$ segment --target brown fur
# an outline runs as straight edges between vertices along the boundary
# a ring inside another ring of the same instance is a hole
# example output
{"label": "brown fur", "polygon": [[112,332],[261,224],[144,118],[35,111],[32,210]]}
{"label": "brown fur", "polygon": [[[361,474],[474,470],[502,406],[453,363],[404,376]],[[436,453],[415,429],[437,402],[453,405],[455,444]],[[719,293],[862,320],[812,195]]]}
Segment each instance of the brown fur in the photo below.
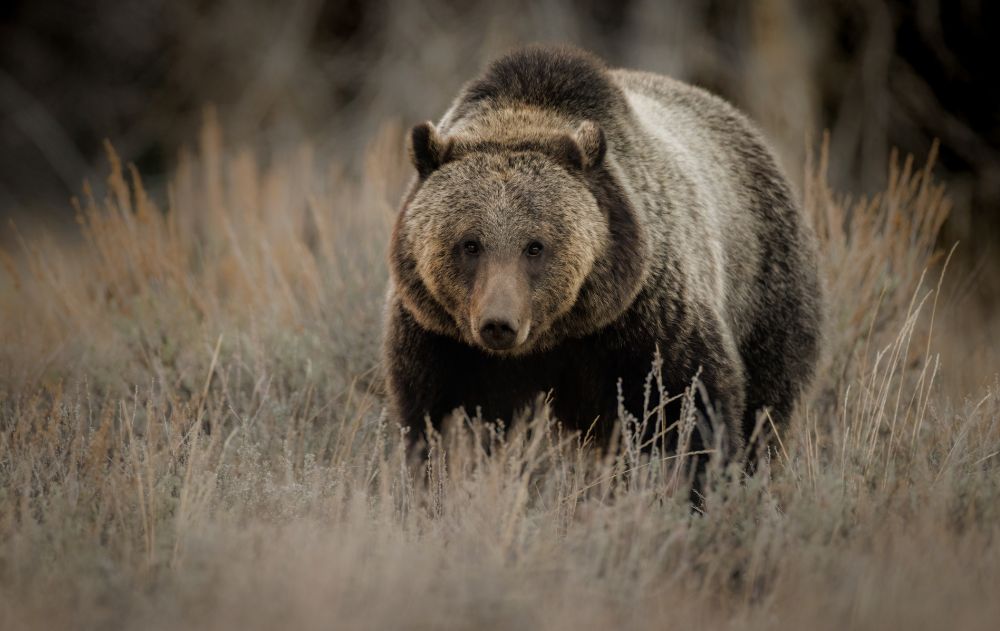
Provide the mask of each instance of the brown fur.
{"label": "brown fur", "polygon": [[[508,418],[538,393],[552,390],[558,417],[581,428],[600,416],[604,430],[617,414],[617,385],[620,378],[627,408],[638,414],[643,403],[642,386],[656,348],[664,354],[672,395],[698,375],[712,399],[703,420],[721,420],[723,442],[732,450],[743,444],[758,408],[768,406],[783,419],[809,376],[817,353],[820,312],[812,237],[773,158],[753,128],[732,108],[707,94],[656,75],[607,70],[598,60],[574,50],[528,48],[497,61],[483,77],[469,84],[439,124],[419,124],[410,135],[410,153],[418,175],[405,199],[392,236],[390,255],[393,285],[389,295],[386,357],[394,414],[403,423],[421,429],[426,414],[435,422],[456,406],[482,406],[486,415]],[[517,335],[513,348],[492,348],[482,326],[496,319]]]}

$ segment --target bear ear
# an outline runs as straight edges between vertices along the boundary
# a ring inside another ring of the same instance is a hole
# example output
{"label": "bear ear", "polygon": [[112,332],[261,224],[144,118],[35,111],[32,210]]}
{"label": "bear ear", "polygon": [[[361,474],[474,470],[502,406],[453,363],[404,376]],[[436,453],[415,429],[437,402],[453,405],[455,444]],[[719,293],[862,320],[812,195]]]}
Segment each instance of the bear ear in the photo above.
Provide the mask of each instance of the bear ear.
{"label": "bear ear", "polygon": [[581,169],[588,170],[600,166],[605,156],[607,146],[603,131],[598,124],[587,119],[579,125],[574,134],[573,139],[580,151],[581,156]]}
{"label": "bear ear", "polygon": [[451,143],[439,135],[434,125],[430,121],[417,125],[410,131],[408,146],[409,156],[421,179],[428,177],[431,173],[446,162]]}

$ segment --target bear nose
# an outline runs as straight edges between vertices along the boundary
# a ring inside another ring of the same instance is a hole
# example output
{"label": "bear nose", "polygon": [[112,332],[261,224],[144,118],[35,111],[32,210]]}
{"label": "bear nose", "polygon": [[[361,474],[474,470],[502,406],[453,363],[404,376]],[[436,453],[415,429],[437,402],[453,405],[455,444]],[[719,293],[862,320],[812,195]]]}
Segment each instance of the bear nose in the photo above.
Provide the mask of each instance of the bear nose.
{"label": "bear nose", "polygon": [[495,350],[507,350],[514,346],[517,336],[517,332],[510,322],[497,319],[485,320],[480,329],[480,336],[486,346]]}

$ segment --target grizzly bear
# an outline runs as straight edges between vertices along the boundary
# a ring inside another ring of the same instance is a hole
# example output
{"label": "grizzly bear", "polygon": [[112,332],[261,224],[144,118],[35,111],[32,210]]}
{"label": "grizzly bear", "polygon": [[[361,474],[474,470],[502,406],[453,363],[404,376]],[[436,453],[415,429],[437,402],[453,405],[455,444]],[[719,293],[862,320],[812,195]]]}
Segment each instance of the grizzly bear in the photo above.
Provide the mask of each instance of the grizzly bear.
{"label": "grizzly bear", "polygon": [[404,199],[392,233],[384,358],[392,415],[416,436],[462,407],[487,419],[510,419],[546,392],[555,415],[564,425],[609,436],[623,409],[637,415],[659,402],[646,386],[654,355],[662,357],[662,378],[668,395],[680,394],[697,378],[701,446],[719,446],[726,456],[740,453],[765,407],[778,425],[784,420],[813,373],[820,342],[821,305],[814,237],[770,149],[749,121],[726,102],[702,90],[657,74],[608,68],[585,52],[567,48],[527,47],[494,61],[480,78],[467,83],[438,124],[422,123],[409,134],[409,153],[417,174]]}

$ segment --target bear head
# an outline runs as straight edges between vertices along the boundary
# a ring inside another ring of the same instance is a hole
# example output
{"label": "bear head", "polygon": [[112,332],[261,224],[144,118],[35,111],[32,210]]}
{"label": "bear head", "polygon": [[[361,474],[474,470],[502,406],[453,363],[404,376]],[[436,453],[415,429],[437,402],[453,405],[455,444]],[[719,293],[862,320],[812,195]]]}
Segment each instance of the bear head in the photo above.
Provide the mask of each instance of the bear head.
{"label": "bear head", "polygon": [[394,231],[390,256],[395,290],[416,321],[429,330],[451,336],[491,354],[521,355],[550,347],[567,336],[583,336],[617,317],[633,301],[644,274],[644,241],[630,204],[606,168],[606,139],[598,124],[586,120],[565,133],[548,130],[523,130],[513,136],[492,136],[467,130],[443,137],[430,122],[413,128],[408,149],[419,178],[405,201]]}

